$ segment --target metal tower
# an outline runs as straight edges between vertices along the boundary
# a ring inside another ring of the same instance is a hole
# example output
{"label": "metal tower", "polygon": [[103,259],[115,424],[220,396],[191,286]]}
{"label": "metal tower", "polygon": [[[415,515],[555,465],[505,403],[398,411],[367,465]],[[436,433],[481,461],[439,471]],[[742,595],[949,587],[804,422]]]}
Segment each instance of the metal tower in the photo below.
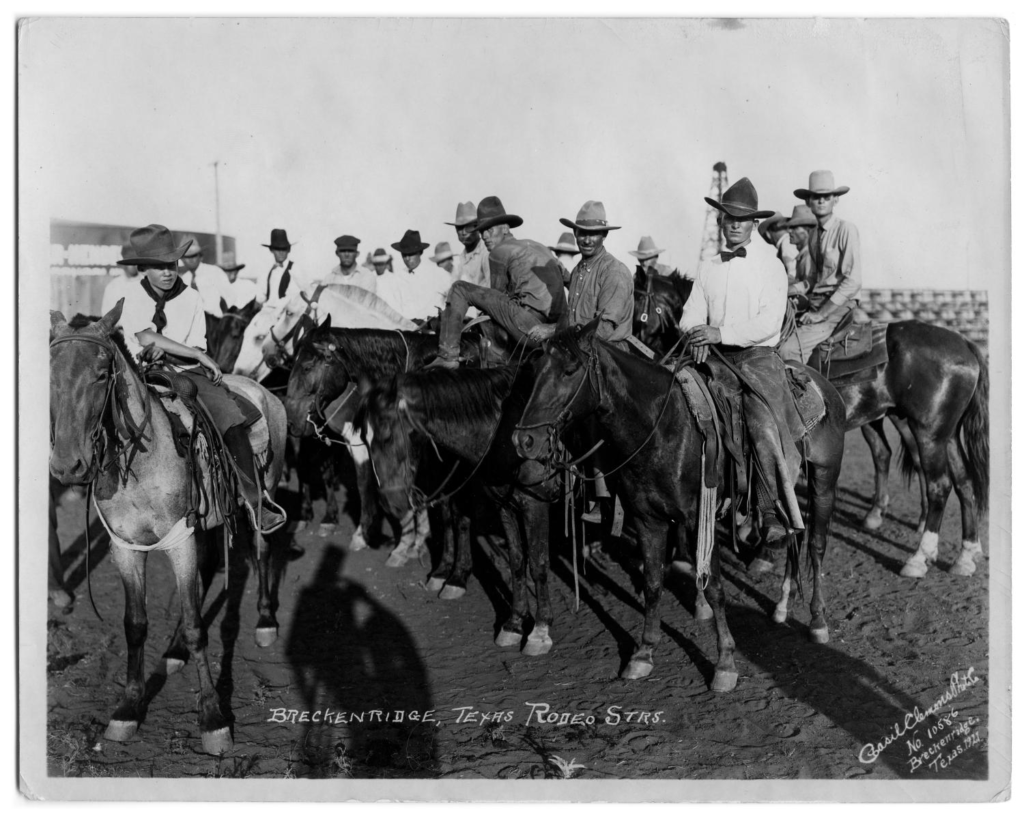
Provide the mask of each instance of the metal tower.
{"label": "metal tower", "polygon": [[[708,204],[707,208],[700,252],[700,261],[712,257],[721,251],[724,246],[721,230],[718,225],[718,219],[719,211]],[[726,164],[718,161],[713,167],[713,173],[709,197],[721,202],[723,193],[728,187],[728,180]]]}

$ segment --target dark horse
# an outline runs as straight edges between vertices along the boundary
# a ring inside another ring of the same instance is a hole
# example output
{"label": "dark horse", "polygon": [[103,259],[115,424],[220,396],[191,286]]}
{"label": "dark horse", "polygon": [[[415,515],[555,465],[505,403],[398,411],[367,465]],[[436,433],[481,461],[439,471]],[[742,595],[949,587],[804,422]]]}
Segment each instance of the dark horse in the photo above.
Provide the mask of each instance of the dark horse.
{"label": "dark horse", "polygon": [[[937,557],[940,525],[950,490],[954,488],[961,504],[962,547],[949,572],[965,577],[973,574],[982,551],[979,533],[979,516],[987,509],[989,477],[988,361],[976,345],[951,330],[913,320],[888,324],[886,335],[888,359],[867,382],[840,378],[832,380],[846,406],[847,432],[860,427],[872,453],[875,469],[875,495],[863,525],[870,530],[879,528],[889,503],[888,481],[891,453],[882,425],[886,416],[895,424],[904,445],[903,471],[908,478],[915,469],[920,478],[922,507],[919,530],[923,535],[918,549],[900,571],[904,577],[922,577]],[[677,341],[682,310],[678,287],[652,276],[650,306],[641,306],[644,299],[639,281],[635,289],[636,309],[649,311],[649,320],[643,324],[634,319],[634,334],[657,353],[665,352]]]}
{"label": "dark horse", "polygon": [[[533,379],[532,368],[527,364],[486,369],[432,369],[402,374],[367,391],[363,411],[364,434],[380,485],[382,500],[396,514],[405,514],[415,505],[414,488],[418,463],[416,453],[425,442],[457,457],[467,468],[454,476],[445,488],[469,503],[480,491],[497,506],[506,537],[512,581],[512,611],[494,640],[500,647],[521,646],[523,653],[534,656],[547,653],[553,644],[550,632],[552,613],[547,581],[548,563],[549,507],[558,492],[558,480],[538,463],[518,456],[512,441],[513,429],[527,403]],[[529,608],[523,545],[538,601],[533,626],[524,644],[523,635]]]}
{"label": "dark horse", "polygon": [[220,318],[206,312],[207,351],[225,374],[231,372],[237,360],[244,336],[245,330],[260,309],[259,303],[254,299],[244,306],[231,310],[225,301],[222,297],[220,304],[222,312]]}
{"label": "dark horse", "polygon": [[[597,442],[589,437],[598,434],[605,440],[607,462],[618,464],[607,475],[633,520],[644,563],[645,622],[641,642],[622,675],[633,680],[652,673],[654,648],[661,638],[659,607],[666,561],[666,541],[670,525],[675,521],[692,552],[696,548],[703,439],[689,412],[684,397],[669,370],[614,348],[594,338],[595,322],[583,328],[556,335],[545,347],[533,393],[513,438],[521,457],[548,460],[553,456],[555,438],[573,424],[581,432],[579,441],[567,443],[577,457]],[[814,586],[810,604],[810,637],[817,642],[827,642],[821,571],[842,456],[842,406],[839,397],[820,376],[815,377],[826,400],[826,415],[805,442],[810,492],[810,554]],[[719,657],[711,688],[716,691],[731,691],[737,683],[733,638],[728,628],[717,544],[712,547],[706,595],[717,625]],[[793,567],[789,561],[782,596],[773,616],[778,623],[786,620]],[[583,431],[588,425],[576,423],[592,416],[594,432]]]}
{"label": "dark horse", "polygon": [[[121,301],[104,318],[77,330],[68,327],[60,313],[51,313],[50,378],[51,441],[50,473],[63,484],[93,485],[97,510],[112,536],[110,552],[126,590],[124,627],[128,649],[127,681],[123,697],[108,726],[105,737],[122,742],[134,735],[145,708],[144,652],[147,629],[145,578],[149,550],[165,550],[174,569],[181,606],[180,636],[195,662],[200,684],[199,721],[205,752],[222,755],[232,748],[229,728],[221,710],[206,654],[207,637],[201,614],[200,562],[204,531],[222,523],[218,510],[211,510],[193,531],[187,516],[192,506],[190,477],[185,459],[177,454],[169,413],[143,381],[115,328],[121,313]],[[278,400],[250,380],[228,375],[224,380],[258,406],[268,420],[274,457],[269,465],[267,486],[275,486],[280,475],[285,433],[284,409]],[[267,550],[262,537],[256,536],[259,589],[257,642],[265,647],[276,639],[277,625],[269,604]]]}

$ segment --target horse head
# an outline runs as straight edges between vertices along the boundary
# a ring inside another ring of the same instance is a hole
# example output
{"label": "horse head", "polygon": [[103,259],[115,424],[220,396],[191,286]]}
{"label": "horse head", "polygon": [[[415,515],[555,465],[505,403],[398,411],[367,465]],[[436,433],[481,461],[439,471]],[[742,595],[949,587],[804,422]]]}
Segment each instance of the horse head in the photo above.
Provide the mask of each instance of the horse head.
{"label": "horse head", "polygon": [[[222,316],[217,322],[216,337],[211,339],[208,332],[208,346],[212,351],[211,355],[224,372],[232,372],[242,347],[246,329],[260,309],[259,303],[254,299],[240,309],[231,310],[222,297]],[[207,314],[208,321],[211,315]]]}
{"label": "horse head", "polygon": [[413,456],[414,445],[411,435],[416,426],[410,414],[410,399],[401,388],[402,374],[375,385],[363,378],[360,386],[363,396],[360,418],[363,436],[378,483],[381,500],[388,512],[402,519],[413,508],[416,474],[416,460]]}
{"label": "horse head", "polygon": [[119,320],[123,304],[123,298],[102,319],[78,330],[70,328],[60,312],[51,312],[50,353],[50,414],[52,442],[49,463],[51,475],[65,485],[90,483],[99,471],[102,454],[103,430],[114,386],[117,351],[110,337]]}
{"label": "horse head", "polygon": [[545,343],[543,355],[537,363],[537,375],[530,399],[513,435],[513,442],[520,457],[545,463],[550,462],[555,452],[557,438],[566,427],[595,411],[600,403],[600,378],[596,362],[595,335],[598,321],[594,320],[582,328],[574,328],[561,332]]}
{"label": "horse head", "polygon": [[287,411],[290,435],[306,436],[314,433],[314,424],[321,426],[325,423],[324,408],[345,389],[352,378],[341,359],[338,341],[332,332],[330,314],[319,326],[315,326],[304,336],[295,353],[295,360],[289,375],[285,405]]}
{"label": "horse head", "polygon": [[674,274],[667,278],[650,271],[638,269],[634,277],[634,304],[633,335],[659,353],[664,353],[678,340],[680,333],[679,328],[683,307],[692,288],[692,281]]}

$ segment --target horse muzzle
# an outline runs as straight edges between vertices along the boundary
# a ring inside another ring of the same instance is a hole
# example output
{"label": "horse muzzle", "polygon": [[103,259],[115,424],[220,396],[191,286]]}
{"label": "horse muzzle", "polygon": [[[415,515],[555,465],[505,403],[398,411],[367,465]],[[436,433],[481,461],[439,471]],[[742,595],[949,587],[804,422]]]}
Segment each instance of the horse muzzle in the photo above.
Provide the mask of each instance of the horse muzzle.
{"label": "horse muzzle", "polygon": [[85,459],[77,456],[60,457],[54,452],[49,459],[49,467],[51,476],[60,482],[64,486],[89,484],[95,477],[97,470],[92,458]]}
{"label": "horse muzzle", "polygon": [[550,435],[541,430],[516,430],[513,434],[513,442],[517,455],[522,458],[529,460],[541,461],[551,453]]}

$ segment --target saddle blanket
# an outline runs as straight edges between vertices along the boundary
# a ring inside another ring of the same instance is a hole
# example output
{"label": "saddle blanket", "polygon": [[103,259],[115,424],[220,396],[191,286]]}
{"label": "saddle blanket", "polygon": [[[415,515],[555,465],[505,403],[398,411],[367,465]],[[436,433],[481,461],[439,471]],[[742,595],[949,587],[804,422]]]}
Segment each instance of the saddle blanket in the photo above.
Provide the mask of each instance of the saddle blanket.
{"label": "saddle blanket", "polygon": [[[786,369],[789,384],[800,418],[804,425],[803,436],[809,434],[818,424],[825,415],[826,409],[824,397],[819,386],[800,368],[787,364]],[[798,441],[801,435],[794,434],[794,439]]]}

